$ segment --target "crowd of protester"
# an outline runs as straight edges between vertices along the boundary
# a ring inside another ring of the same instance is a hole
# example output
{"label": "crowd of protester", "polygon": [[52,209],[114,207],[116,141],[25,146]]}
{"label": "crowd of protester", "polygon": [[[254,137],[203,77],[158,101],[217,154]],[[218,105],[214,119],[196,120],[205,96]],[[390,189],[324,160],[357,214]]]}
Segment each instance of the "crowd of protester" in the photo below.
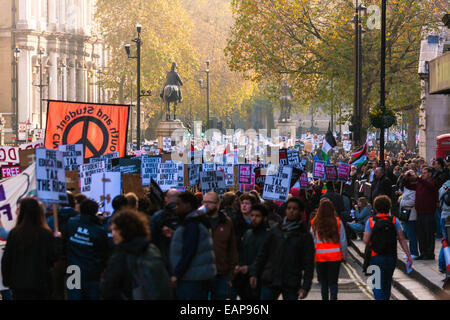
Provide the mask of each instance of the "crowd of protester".
{"label": "crowd of protester", "polygon": [[[58,209],[58,232],[54,232],[53,214],[34,198],[21,198],[17,210],[17,225],[9,232],[0,226],[0,236],[7,240],[1,265],[3,284],[11,290],[1,291],[3,299],[48,299],[87,300],[110,299],[189,299],[204,300],[209,299],[276,300],[281,294],[285,300],[305,299],[311,289],[314,272],[318,275],[323,300],[338,300],[338,282],[341,263],[346,262],[348,241],[360,238],[371,247],[371,263],[379,266],[384,274],[382,288],[374,289],[375,299],[389,299],[392,275],[397,257],[397,240],[405,253],[409,264],[415,260],[434,260],[435,239],[445,237],[445,224],[450,212],[450,205],[446,204],[450,179],[449,164],[440,159],[433,160],[429,165],[421,158],[407,158],[400,152],[396,158],[388,156],[383,166],[374,158],[360,167],[352,167],[350,183],[341,185],[330,182],[315,181],[309,189],[291,188],[289,198],[286,203],[264,200],[256,189],[246,193],[231,190],[220,196],[213,192],[182,192],[172,189],[164,193],[164,202],[158,203],[149,195],[139,198],[133,193],[116,196],[112,202],[114,212],[107,217],[99,213],[99,204],[80,194],[73,195],[68,191],[68,203]],[[379,225],[391,224],[391,236],[379,241]],[[438,260],[440,270],[445,271],[445,261],[442,250]]]}

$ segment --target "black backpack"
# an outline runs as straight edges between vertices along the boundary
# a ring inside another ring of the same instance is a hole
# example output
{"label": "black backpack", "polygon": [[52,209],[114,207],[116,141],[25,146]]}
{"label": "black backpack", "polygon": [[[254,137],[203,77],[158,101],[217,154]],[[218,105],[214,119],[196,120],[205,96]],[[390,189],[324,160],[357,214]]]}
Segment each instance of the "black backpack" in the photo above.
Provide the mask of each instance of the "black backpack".
{"label": "black backpack", "polygon": [[148,248],[138,256],[128,255],[128,269],[132,276],[132,300],[169,300],[173,299],[173,293],[170,278],[158,248],[154,244],[149,244]]}
{"label": "black backpack", "polygon": [[394,217],[390,216],[386,217],[373,216],[374,225],[372,231],[370,241],[371,239],[372,249],[375,253],[382,255],[393,255],[397,256],[397,234],[396,227],[394,221],[393,222]]}

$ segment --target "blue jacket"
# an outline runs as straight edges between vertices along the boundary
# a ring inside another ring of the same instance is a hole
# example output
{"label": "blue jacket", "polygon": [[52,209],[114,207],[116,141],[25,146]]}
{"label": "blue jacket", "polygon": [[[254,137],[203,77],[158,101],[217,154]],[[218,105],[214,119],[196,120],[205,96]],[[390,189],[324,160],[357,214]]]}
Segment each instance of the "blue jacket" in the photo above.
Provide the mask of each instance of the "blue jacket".
{"label": "blue jacket", "polygon": [[67,261],[68,265],[76,265],[80,267],[81,271],[82,281],[95,281],[100,280],[100,276],[106,266],[108,255],[108,239],[106,230],[99,223],[97,217],[81,214],[80,216],[72,218],[67,222],[65,240],[67,244]]}
{"label": "blue jacket", "polygon": [[355,218],[356,222],[365,226],[366,223],[370,216],[371,217],[373,214],[372,206],[368,205],[365,207],[360,211],[361,210],[356,210],[355,214]]}
{"label": "blue jacket", "polygon": [[177,228],[173,235],[170,248],[170,261],[172,268],[172,274],[179,279],[192,281],[209,280],[213,279],[216,275],[215,258],[213,248],[212,237],[208,226],[208,222],[204,212],[196,210],[188,214],[185,218],[182,225]]}

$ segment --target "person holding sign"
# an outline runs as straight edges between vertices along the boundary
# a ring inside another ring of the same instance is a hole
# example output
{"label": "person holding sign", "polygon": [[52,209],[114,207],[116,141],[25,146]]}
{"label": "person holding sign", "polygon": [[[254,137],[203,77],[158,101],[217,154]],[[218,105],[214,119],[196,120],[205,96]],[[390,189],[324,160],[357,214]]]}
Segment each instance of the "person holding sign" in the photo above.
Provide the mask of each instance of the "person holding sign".
{"label": "person holding sign", "polygon": [[2,276],[4,285],[12,290],[14,300],[47,300],[51,298],[52,290],[52,282],[51,269],[54,263],[58,258],[59,254],[58,249],[58,241],[54,236],[60,237],[60,233],[53,233],[48,226],[45,220],[43,207],[38,201],[32,198],[24,198],[20,200],[17,210],[18,214],[16,226],[10,231],[1,263]]}
{"label": "person holding sign", "polygon": [[297,198],[290,198],[287,202],[286,216],[282,225],[275,226],[268,233],[261,249],[250,269],[250,284],[252,288],[256,288],[259,282],[262,284],[260,300],[277,300],[279,295],[283,294],[283,300],[290,300],[305,299],[311,287],[314,271],[314,242],[311,234],[304,229],[304,224],[300,223],[301,216],[305,211],[305,205],[303,201]]}

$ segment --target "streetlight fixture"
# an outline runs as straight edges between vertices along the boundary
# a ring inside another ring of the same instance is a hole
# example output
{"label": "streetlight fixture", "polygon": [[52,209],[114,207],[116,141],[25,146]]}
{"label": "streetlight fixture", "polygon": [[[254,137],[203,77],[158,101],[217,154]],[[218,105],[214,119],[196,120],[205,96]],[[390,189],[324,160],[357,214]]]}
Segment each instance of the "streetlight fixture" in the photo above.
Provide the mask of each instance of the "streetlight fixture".
{"label": "streetlight fixture", "polygon": [[198,80],[199,84],[201,89],[206,89],[207,95],[207,108],[206,112],[207,116],[207,121],[206,128],[209,129],[210,123],[210,111],[209,113],[210,105],[210,84],[209,75],[210,71],[209,68],[210,62],[208,59],[206,62],[206,69],[201,72],[205,72],[207,77],[207,82],[206,87],[203,87],[203,80],[201,79]]}
{"label": "streetlight fixture", "polygon": [[[386,109],[385,102],[385,72],[386,66],[385,68],[386,52],[386,0],[382,0],[381,19],[381,47],[380,58],[381,64],[380,62],[381,67],[380,74],[380,107],[383,113],[384,113]],[[384,158],[384,146],[385,142],[384,135],[385,131],[383,127],[380,130],[380,164],[383,168],[385,167]]]}
{"label": "streetlight fixture", "polygon": [[98,103],[102,103],[102,82],[101,77],[103,73],[101,69],[97,70],[98,78]]}
{"label": "streetlight fixture", "polygon": [[367,8],[356,0],[355,11],[352,21],[350,21],[355,32],[354,39],[354,103],[353,112],[350,129],[352,132],[352,140],[354,148],[362,144],[361,137],[362,115],[362,35],[364,31],[362,28],[361,16],[365,15],[367,11]]}
{"label": "streetlight fixture", "polygon": [[45,51],[44,48],[40,47],[38,52],[39,58],[39,70],[40,68],[39,75],[40,80],[39,84],[35,85],[33,85],[39,87],[40,91],[40,98],[39,102],[40,108],[40,118],[39,122],[40,124],[39,128],[42,129],[42,119],[43,107],[42,103],[43,97],[43,88],[49,85],[47,84],[43,84],[43,80],[42,63],[42,56],[45,55]]}
{"label": "streetlight fixture", "polygon": [[61,98],[64,102],[65,98],[65,69],[67,66],[65,62],[65,60],[61,60],[60,67],[61,85]]}
{"label": "streetlight fixture", "polygon": [[14,55],[14,66],[13,70],[14,74],[14,110],[13,114],[14,118],[13,124],[15,136],[16,137],[15,142],[16,147],[18,143],[18,89],[18,63],[20,56],[21,51],[18,46],[16,46],[13,53]]}
{"label": "streetlight fixture", "polygon": [[131,40],[136,43],[137,48],[137,52],[136,56],[131,56],[130,44],[125,44],[125,50],[129,59],[137,59],[137,96],[136,94],[137,100],[137,111],[136,109],[137,117],[137,127],[136,129],[137,133],[136,137],[137,143],[137,147],[140,148],[141,137],[140,122],[141,115],[140,108],[140,98],[144,96],[150,96],[152,91],[146,90],[148,91],[143,90],[141,93],[141,45],[142,47],[141,32],[142,28],[140,24],[136,24],[136,29],[138,34],[137,38]]}

